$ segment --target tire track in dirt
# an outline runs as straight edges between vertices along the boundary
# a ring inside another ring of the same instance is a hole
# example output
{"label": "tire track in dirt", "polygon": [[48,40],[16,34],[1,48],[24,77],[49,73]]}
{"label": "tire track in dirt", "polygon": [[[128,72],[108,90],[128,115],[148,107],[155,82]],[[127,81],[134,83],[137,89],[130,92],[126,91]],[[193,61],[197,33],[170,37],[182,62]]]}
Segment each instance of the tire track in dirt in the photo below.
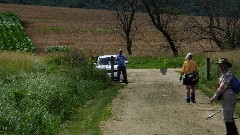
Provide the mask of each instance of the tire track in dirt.
{"label": "tire track in dirt", "polygon": [[[121,90],[117,97],[113,100],[112,106],[113,116],[107,121],[102,123],[101,128],[104,135],[225,135],[225,126],[220,113],[214,116],[213,118],[206,120],[206,118],[221,109],[220,105],[214,104],[209,104],[209,98],[204,95],[198,90],[196,92],[196,99],[197,103],[191,103],[189,104],[185,102],[185,89],[179,80],[179,74],[175,71],[179,71],[179,69],[167,69],[167,73],[165,75],[161,73],[159,69],[128,69],[129,84],[125,88]],[[237,126],[240,127],[238,118],[236,121]]]}

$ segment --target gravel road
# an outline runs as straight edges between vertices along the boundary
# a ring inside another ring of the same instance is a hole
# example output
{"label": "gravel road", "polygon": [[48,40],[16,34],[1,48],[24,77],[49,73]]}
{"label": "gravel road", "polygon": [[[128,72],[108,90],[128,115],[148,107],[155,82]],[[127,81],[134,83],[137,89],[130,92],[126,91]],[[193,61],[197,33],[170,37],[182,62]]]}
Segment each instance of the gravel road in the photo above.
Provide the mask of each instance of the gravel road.
{"label": "gravel road", "polygon": [[[179,80],[179,74],[176,72],[181,69],[166,69],[166,73],[159,69],[128,69],[128,74],[129,82],[124,89],[120,90],[118,96],[113,100],[112,107],[113,116],[109,120],[102,122],[101,129],[104,135],[225,135],[225,126],[220,112],[211,119],[206,120],[207,117],[218,111],[222,107],[218,104],[209,104],[209,98],[202,94],[200,90],[196,91],[196,103],[185,103],[185,88]],[[240,122],[237,118],[236,123],[240,129]]]}

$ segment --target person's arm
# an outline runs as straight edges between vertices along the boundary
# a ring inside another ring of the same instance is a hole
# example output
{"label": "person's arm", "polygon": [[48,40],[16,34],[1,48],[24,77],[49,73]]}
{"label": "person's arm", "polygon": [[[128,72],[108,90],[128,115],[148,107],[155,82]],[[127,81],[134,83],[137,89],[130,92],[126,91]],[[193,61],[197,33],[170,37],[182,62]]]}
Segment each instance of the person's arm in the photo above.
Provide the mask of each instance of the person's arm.
{"label": "person's arm", "polygon": [[179,80],[181,81],[182,79],[183,74],[184,76],[185,68],[185,63],[184,61],[182,68],[181,67],[181,72]]}
{"label": "person's arm", "polygon": [[117,55],[115,59],[117,62],[119,58],[119,55]]}
{"label": "person's arm", "polygon": [[195,65],[196,78],[198,81],[200,79],[199,74],[198,64],[195,62],[196,64],[195,63],[196,67]]}
{"label": "person's arm", "polygon": [[231,76],[229,75],[224,75],[223,78],[220,83],[219,86],[216,91],[214,95],[211,99],[210,101],[211,103],[217,99],[217,97],[225,92],[229,86],[231,80]]}

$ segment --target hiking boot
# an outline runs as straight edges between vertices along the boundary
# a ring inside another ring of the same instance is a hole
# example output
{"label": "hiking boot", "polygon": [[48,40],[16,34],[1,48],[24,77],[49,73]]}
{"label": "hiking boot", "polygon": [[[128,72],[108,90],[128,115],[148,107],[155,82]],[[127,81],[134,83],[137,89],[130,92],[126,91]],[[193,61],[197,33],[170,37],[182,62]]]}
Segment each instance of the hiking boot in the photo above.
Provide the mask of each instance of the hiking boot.
{"label": "hiking boot", "polygon": [[186,101],[188,103],[190,103],[190,98],[191,97],[187,96]]}
{"label": "hiking boot", "polygon": [[225,135],[239,135],[237,128],[235,124],[235,122],[225,122],[227,134]]}
{"label": "hiking boot", "polygon": [[191,102],[196,103],[195,99],[191,99]]}
{"label": "hiking boot", "polygon": [[191,101],[194,103],[196,103],[195,98],[195,93],[192,92],[191,95]]}

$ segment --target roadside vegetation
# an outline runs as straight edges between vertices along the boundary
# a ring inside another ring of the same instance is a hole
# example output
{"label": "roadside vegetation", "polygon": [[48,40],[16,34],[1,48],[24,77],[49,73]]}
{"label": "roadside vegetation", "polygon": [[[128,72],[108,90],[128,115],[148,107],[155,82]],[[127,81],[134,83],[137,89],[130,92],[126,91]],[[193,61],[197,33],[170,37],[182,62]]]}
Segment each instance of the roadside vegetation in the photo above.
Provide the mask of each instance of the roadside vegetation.
{"label": "roadside vegetation", "polygon": [[[37,135],[42,134],[49,135],[58,134],[60,125],[65,121],[71,118],[72,115],[76,113],[78,109],[83,108],[94,99],[98,99],[97,97],[101,95],[101,100],[105,98],[113,98],[114,96],[120,88],[113,90],[115,86],[106,75],[106,72],[97,70],[93,67],[90,61],[83,57],[81,62],[74,61],[74,58],[65,54],[41,57],[30,54],[7,52],[0,52],[0,59],[1,64],[0,68],[1,72],[0,73],[1,92],[0,99],[0,129],[3,134],[16,134]],[[109,100],[104,100],[101,107],[105,107],[108,103]],[[95,114],[97,113],[102,114],[95,109]],[[84,117],[92,117],[85,114]],[[112,94],[108,92],[112,90]],[[88,113],[90,115],[94,112]]]}
{"label": "roadside vegetation", "polygon": [[[82,118],[86,118],[81,126],[85,127],[83,132],[100,132],[99,125],[101,117],[107,117],[103,114],[110,111],[102,111],[107,107],[118,91],[124,85],[118,85],[112,82],[108,77],[105,71],[96,70],[93,66],[93,62],[84,52],[77,49],[69,49],[64,46],[56,46],[46,49],[48,53],[43,55],[39,56],[31,52],[24,52],[30,49],[34,46],[19,46],[19,49],[11,48],[16,44],[12,44],[5,50],[0,52],[0,82],[1,86],[0,105],[0,134],[31,135],[53,135],[60,134],[62,130],[61,129],[66,121],[72,119],[74,115],[80,110],[88,113],[83,113]],[[12,31],[5,38],[0,40],[5,45],[6,41],[11,42],[15,39],[13,34],[15,30],[22,29],[22,26],[18,25],[14,25],[7,23],[2,23],[2,27],[7,28],[0,34]],[[2,20],[6,20],[6,18],[16,17],[16,14],[1,13]],[[25,33],[23,38],[28,39]],[[89,105],[94,106],[89,110]]]}

